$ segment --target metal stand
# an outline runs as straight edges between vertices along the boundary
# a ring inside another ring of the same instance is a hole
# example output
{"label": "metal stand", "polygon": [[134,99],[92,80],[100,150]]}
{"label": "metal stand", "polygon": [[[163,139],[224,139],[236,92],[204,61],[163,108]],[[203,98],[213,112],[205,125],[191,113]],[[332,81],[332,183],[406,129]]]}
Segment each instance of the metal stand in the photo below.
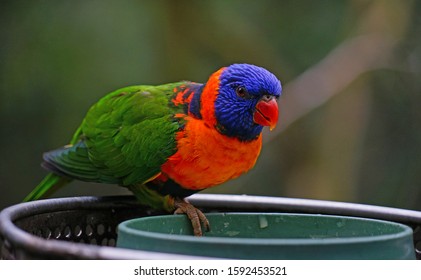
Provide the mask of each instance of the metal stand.
{"label": "metal stand", "polygon": [[[117,238],[116,229],[120,222],[137,217],[153,215],[168,214],[141,206],[130,196],[119,196],[117,197],[81,197],[50,199],[18,204],[5,209],[0,214],[0,255],[2,259],[187,259],[196,259],[199,257],[122,249],[114,247]],[[392,221],[408,225],[414,229],[414,242],[417,259],[421,259],[421,212],[384,207],[357,204],[315,200],[268,197],[233,195],[215,195],[197,194],[190,197],[189,201],[206,212],[279,212],[339,215],[370,218]]]}

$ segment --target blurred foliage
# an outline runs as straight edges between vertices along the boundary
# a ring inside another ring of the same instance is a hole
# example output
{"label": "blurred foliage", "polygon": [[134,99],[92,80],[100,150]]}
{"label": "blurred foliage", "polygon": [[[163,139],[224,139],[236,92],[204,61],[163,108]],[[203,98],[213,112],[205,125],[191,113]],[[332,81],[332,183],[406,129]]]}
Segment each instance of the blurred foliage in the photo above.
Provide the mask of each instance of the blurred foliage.
{"label": "blurred foliage", "polygon": [[[234,62],[246,62],[260,65],[274,72],[286,85],[321,61],[341,44],[356,36],[375,33],[392,39],[397,42],[385,66],[367,70],[322,106],[313,109],[265,145],[255,169],[238,179],[208,191],[216,193],[252,194],[349,201],[421,210],[421,11],[421,1],[380,0],[376,1],[353,0],[345,1],[327,0],[317,1],[271,0],[249,1],[138,1],[130,0],[28,1],[19,0],[0,2],[0,187],[3,193],[0,197],[0,208],[19,202],[47,173],[39,166],[43,152],[66,144],[91,105],[106,93],[123,86],[137,84],[157,84],[181,80],[204,82],[214,70]],[[58,192],[55,196],[98,195],[127,193],[124,189],[111,186],[76,182]],[[302,92],[312,99],[312,85]],[[335,81],[337,77],[333,75],[325,80]],[[343,72],[349,71],[348,65],[343,65]],[[281,102],[281,110],[289,105]],[[356,52],[349,55],[357,57],[360,53]],[[314,85],[324,81],[314,80]]]}

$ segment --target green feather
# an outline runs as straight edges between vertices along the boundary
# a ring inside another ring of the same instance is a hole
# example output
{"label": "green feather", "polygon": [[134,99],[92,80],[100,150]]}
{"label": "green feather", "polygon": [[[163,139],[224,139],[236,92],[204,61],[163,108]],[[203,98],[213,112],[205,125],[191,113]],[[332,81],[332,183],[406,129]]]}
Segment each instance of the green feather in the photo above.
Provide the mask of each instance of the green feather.
{"label": "green feather", "polygon": [[72,179],[105,183],[119,184],[123,186],[142,185],[160,172],[161,165],[176,151],[176,133],[184,124],[182,120],[176,120],[173,115],[183,112],[183,108],[172,105],[173,89],[183,83],[175,83],[158,86],[134,86],[123,88],[108,94],[91,107],[81,125],[76,131],[68,146],[48,152],[44,154],[45,166],[56,174],[50,174],[24,199],[27,201],[41,198],[51,193]]}

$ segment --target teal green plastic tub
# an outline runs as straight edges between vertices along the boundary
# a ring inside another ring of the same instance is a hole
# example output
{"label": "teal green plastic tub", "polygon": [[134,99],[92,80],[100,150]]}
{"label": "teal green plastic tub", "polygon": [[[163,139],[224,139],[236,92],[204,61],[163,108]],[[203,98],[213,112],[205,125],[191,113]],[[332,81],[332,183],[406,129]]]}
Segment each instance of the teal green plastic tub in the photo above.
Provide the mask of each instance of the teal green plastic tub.
{"label": "teal green plastic tub", "polygon": [[185,215],[173,215],[146,217],[125,221],[118,226],[117,247],[178,254],[222,258],[247,259],[415,259],[412,229],[406,225],[385,221],[361,218],[337,216],[300,214],[258,213],[215,213],[207,215],[212,229],[201,237],[192,236],[192,230],[190,222]]}

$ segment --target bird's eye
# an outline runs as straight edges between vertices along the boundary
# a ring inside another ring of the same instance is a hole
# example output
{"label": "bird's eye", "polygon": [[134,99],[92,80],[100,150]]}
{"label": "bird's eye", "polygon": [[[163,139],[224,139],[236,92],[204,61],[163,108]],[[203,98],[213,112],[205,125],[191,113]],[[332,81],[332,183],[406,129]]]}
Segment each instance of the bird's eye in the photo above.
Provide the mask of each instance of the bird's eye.
{"label": "bird's eye", "polygon": [[236,89],[236,93],[239,97],[246,98],[249,96],[247,91],[245,87],[243,86],[238,86]]}

